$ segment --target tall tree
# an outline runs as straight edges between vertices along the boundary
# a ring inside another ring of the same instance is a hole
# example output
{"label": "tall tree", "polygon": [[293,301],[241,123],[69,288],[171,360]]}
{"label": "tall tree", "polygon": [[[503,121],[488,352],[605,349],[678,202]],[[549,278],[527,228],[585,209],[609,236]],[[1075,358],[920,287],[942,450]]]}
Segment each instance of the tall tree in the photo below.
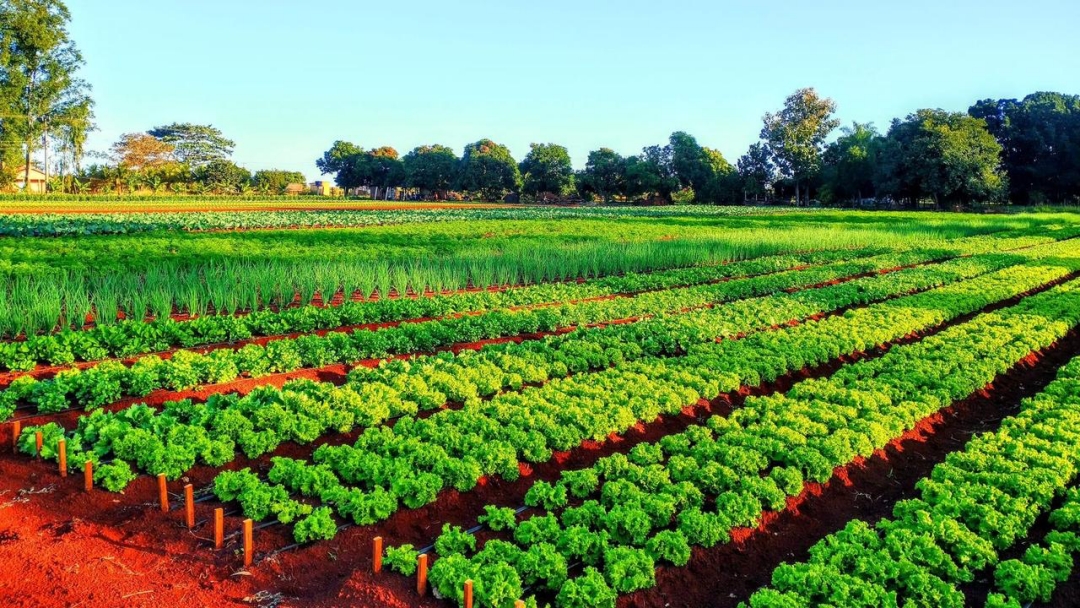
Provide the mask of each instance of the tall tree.
{"label": "tall tree", "polygon": [[156,127],[148,131],[148,134],[174,147],[177,160],[197,169],[214,161],[229,159],[235,146],[234,141],[225,138],[220,130],[210,125],[200,125],[189,123],[173,123],[173,124]]}
{"label": "tall tree", "polygon": [[[71,15],[62,0],[1,0],[0,5],[0,100],[5,118],[0,125],[5,152],[3,160],[5,167],[14,160],[11,145],[18,140],[23,148],[25,166],[24,183],[28,183],[32,156],[40,140],[48,154],[49,133],[61,132],[80,151],[87,131],[92,129],[92,101],[89,96],[89,85],[75,75],[85,61],[66,31]],[[47,157],[44,169],[48,171]]]}
{"label": "tall tree", "polygon": [[1012,200],[1022,203],[1066,202],[1080,198],[1080,95],[1067,95],[1051,92],[1036,92],[1019,100],[1011,99],[987,99],[978,102],[968,110],[971,116],[985,120],[989,130],[1003,147],[1003,167],[1008,175]]}
{"label": "tall tree", "polygon": [[601,149],[590,152],[579,185],[586,191],[594,192],[605,202],[609,201],[613,195],[625,194],[626,174],[626,159],[609,148],[601,148]]}
{"label": "tall tree", "polygon": [[545,144],[532,143],[530,147],[530,151],[518,166],[522,177],[522,192],[532,196],[536,196],[542,193],[550,193],[560,196],[567,194],[573,189],[574,174],[569,153],[565,147],[551,143]]}
{"label": "tall tree", "polygon": [[776,178],[775,168],[768,150],[762,143],[756,143],[751,145],[746,154],[739,158],[737,162],[737,170],[741,183],[745,201],[752,197],[756,201],[769,195],[772,185]]}
{"label": "tall tree", "polygon": [[459,183],[462,190],[479,193],[485,200],[502,200],[509,191],[518,190],[520,183],[520,174],[519,169],[508,148],[489,139],[483,139],[465,146],[459,174]]}
{"label": "tall tree", "polygon": [[136,172],[159,167],[175,161],[173,154],[175,150],[173,146],[145,133],[128,133],[121,136],[119,140],[113,144],[111,150],[117,164],[122,165],[131,170]]}
{"label": "tall tree", "polygon": [[334,174],[335,185],[347,191],[365,184],[356,173],[356,165],[360,157],[364,155],[364,149],[350,142],[339,140],[334,142],[330,149],[325,152],[322,157],[316,160],[316,165],[321,174]]}
{"label": "tall tree", "polygon": [[692,189],[695,202],[715,204],[728,201],[731,197],[731,192],[734,186],[731,180],[735,170],[719,151],[699,145],[695,138],[682,131],[671,134],[668,147],[671,151],[671,166],[680,187]]}
{"label": "tall tree", "polygon": [[874,193],[874,180],[878,162],[878,152],[882,144],[882,138],[872,124],[854,122],[851,126],[842,128],[842,135],[826,147],[823,156],[824,199],[839,201],[859,200]]}
{"label": "tall tree", "polygon": [[828,98],[821,98],[813,88],[804,88],[798,90],[785,100],[784,108],[776,113],[768,113],[764,116],[761,136],[781,173],[795,182],[797,204],[801,203],[800,185],[805,185],[806,201],[810,198],[809,183],[819,169],[822,148],[829,133],[839,126],[839,120],[831,118],[836,108],[835,102]]}
{"label": "tall tree", "polygon": [[930,198],[938,205],[978,202],[997,200],[1005,193],[1006,181],[1000,167],[1001,146],[988,130],[985,121],[965,114],[923,108],[902,120],[894,119],[879,153],[880,162],[876,182],[879,190],[896,198],[908,201],[913,206],[923,199]]}
{"label": "tall tree", "polygon": [[445,198],[446,194],[453,186],[458,168],[459,160],[455,152],[449,147],[436,144],[416,147],[403,158],[406,186],[433,193],[437,199]]}

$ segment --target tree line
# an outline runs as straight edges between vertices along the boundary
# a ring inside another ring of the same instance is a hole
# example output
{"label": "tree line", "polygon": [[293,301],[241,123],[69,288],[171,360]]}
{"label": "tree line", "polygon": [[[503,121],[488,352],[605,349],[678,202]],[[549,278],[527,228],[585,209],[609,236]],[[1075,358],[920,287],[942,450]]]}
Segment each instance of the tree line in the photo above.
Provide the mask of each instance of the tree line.
{"label": "tree line", "polygon": [[587,200],[728,204],[748,201],[834,204],[874,204],[914,208],[922,204],[943,207],[977,203],[1056,204],[1080,202],[1080,96],[1048,92],[1033,93],[1022,99],[979,100],[965,113],[924,108],[892,121],[885,134],[868,122],[841,127],[833,100],[819,96],[813,88],[804,88],[787,97],[781,109],[764,115],[760,138],[732,165],[719,151],[700,145],[694,137],[682,131],[673,133],[665,144],[647,146],[638,154],[625,157],[606,147],[590,152],[584,169],[574,171],[567,148],[554,143],[532,144],[525,158],[517,163],[507,147],[485,138],[467,146],[460,158],[449,146],[421,145],[402,157],[389,145],[367,150],[353,143],[338,140],[315,162],[320,172],[334,175],[336,185],[351,192],[364,187],[375,197],[408,196],[439,199],[468,197],[491,201],[515,197],[533,201]]}

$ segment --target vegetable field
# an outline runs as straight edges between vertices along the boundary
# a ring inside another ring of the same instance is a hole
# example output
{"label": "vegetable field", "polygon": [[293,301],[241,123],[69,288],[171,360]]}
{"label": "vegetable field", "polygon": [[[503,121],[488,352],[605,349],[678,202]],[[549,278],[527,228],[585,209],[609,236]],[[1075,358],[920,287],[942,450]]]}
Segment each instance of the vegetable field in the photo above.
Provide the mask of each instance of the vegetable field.
{"label": "vegetable field", "polygon": [[10,606],[437,606],[598,608],[727,606],[964,607],[1076,606],[1080,599],[1080,381],[1080,220],[1070,214],[995,216],[715,208],[631,209],[454,208],[443,209],[238,210],[143,213],[0,215],[0,442],[0,597]]}

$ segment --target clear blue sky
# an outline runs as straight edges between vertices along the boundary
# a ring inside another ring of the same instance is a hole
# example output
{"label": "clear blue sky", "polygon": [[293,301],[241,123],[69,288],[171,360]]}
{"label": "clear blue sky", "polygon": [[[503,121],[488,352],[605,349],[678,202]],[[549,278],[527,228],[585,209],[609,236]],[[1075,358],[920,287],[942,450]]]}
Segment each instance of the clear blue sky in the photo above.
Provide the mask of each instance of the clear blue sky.
{"label": "clear blue sky", "polygon": [[541,2],[458,0],[397,2],[261,0],[67,0],[73,15],[71,33],[88,61],[83,76],[93,85],[99,131],[91,136],[90,149],[104,150],[121,134],[175,121],[213,124],[237,142],[234,160],[250,169],[277,168],[298,170],[315,179],[314,160],[338,138],[369,148],[390,144],[402,154],[420,144],[441,143],[457,149],[484,136],[507,145],[519,161],[532,141],[565,144],[579,168],[590,150],[605,146],[627,155],[664,140],[674,130],[685,130],[734,162],[758,136],[763,112],[776,109],[794,89],[809,85],[837,101],[841,120],[872,121],[884,130],[890,119],[925,106],[962,111],[978,98],[1022,96],[1040,89],[1080,94],[1080,3],[1075,0],[1008,0],[806,1],[548,0]]}

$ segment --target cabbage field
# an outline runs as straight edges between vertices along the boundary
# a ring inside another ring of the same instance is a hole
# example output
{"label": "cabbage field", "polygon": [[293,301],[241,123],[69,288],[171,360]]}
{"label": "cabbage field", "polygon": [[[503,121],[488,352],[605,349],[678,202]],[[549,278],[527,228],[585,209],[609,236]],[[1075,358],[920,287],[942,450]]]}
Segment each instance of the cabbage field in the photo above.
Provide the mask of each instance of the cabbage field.
{"label": "cabbage field", "polygon": [[255,211],[0,214],[0,438],[9,442],[0,463],[0,568],[26,575],[0,580],[3,605],[408,606],[615,608],[675,606],[850,607],[1073,606],[1080,594],[1080,381],[1080,217],[1069,214],[980,215],[740,208],[460,208]]}

